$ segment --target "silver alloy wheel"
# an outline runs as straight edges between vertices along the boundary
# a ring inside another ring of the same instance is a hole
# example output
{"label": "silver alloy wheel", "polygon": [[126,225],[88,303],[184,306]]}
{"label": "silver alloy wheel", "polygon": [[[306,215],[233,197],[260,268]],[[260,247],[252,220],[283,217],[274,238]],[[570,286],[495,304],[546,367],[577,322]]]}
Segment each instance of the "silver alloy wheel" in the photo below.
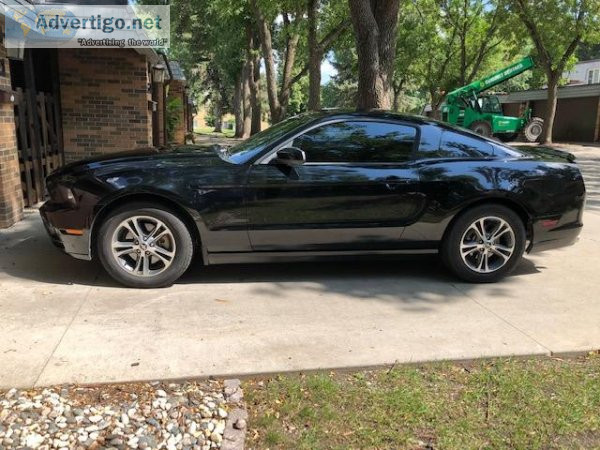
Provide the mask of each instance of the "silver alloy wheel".
{"label": "silver alloy wheel", "polygon": [[174,237],[170,229],[161,221],[151,216],[133,216],[122,221],[117,227],[112,237],[111,243],[112,255],[121,267],[135,276],[144,277],[155,276],[165,271],[173,262],[176,252],[176,246]]}
{"label": "silver alloy wheel", "polygon": [[477,220],[470,225],[462,236],[460,247],[460,251],[462,259],[469,269],[479,273],[491,273],[496,271],[503,267],[510,259],[515,250],[516,242],[514,231],[510,225],[505,220],[498,217],[490,216],[486,216]]}

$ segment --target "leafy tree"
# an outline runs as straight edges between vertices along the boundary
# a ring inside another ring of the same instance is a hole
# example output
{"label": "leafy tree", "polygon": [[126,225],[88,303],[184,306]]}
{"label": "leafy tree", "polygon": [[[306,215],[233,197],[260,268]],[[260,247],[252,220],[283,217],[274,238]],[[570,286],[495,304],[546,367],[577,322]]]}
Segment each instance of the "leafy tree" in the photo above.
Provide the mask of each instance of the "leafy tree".
{"label": "leafy tree", "polygon": [[[221,122],[220,118],[226,111],[232,111],[236,118],[236,133],[238,137],[249,137],[253,122],[256,129],[260,123],[260,99],[258,78],[260,72],[254,69],[260,65],[254,42],[253,25],[248,3],[228,0],[172,0],[171,14],[175,36],[173,53],[182,63],[187,74],[194,74],[202,81],[193,84],[203,95],[202,104],[212,104],[212,112],[215,117],[215,128],[217,132]],[[258,120],[252,120],[256,115]]]}
{"label": "leafy tree", "polygon": [[589,60],[600,59],[600,43],[596,44],[590,44],[583,42],[585,43],[580,44],[576,52],[577,58],[580,61],[585,61]]}
{"label": "leafy tree", "polygon": [[168,100],[166,107],[166,128],[168,141],[171,142],[174,140],[174,136],[175,130],[181,121],[182,118],[183,104],[181,99],[177,97]]}
{"label": "leafy tree", "polygon": [[[410,0],[402,3],[399,10],[391,89],[393,110],[419,111],[427,96],[435,112],[443,100],[445,93],[462,85],[516,58],[520,47],[516,45],[509,25],[505,27],[507,12],[500,0]],[[358,60],[356,46],[342,36],[334,47],[334,65],[339,72],[328,91],[328,102],[332,101],[332,95],[340,94],[340,102],[346,102],[348,90],[358,79]]]}
{"label": "leafy tree", "polygon": [[336,79],[332,79],[330,82],[323,86],[322,91],[322,103],[324,108],[345,108],[349,109],[356,107],[357,89],[357,83],[350,81],[340,81]]}
{"label": "leafy tree", "polygon": [[[262,53],[265,64],[267,91],[272,122],[277,123],[285,117],[292,86],[303,76],[299,74],[294,75],[294,70],[300,37],[300,31],[305,5],[289,1],[275,2],[269,2],[265,0],[250,0],[253,13],[260,39]],[[279,84],[276,63],[276,48],[280,49],[279,53],[282,70]],[[281,16],[281,24],[276,24],[275,20]]]}
{"label": "leafy tree", "polygon": [[[423,96],[418,90],[424,82],[419,78],[423,75],[419,72],[419,64],[429,64],[428,57],[431,53],[426,41],[436,36],[433,28],[429,34],[426,27],[431,25],[423,15],[423,11],[419,9],[417,2],[405,2],[400,10],[397,35],[397,47],[394,63],[394,73],[392,81],[392,108],[396,111],[414,110],[418,101],[408,100],[409,97],[414,98],[414,93],[418,98]],[[406,89],[411,90],[410,96],[405,93]],[[430,13],[436,10],[432,9]]]}
{"label": "leafy tree", "polygon": [[551,143],[557,102],[558,87],[562,74],[575,60],[575,52],[581,43],[593,44],[600,43],[600,2],[596,0],[510,0],[511,7],[522,23],[527,33],[533,42],[535,49],[534,57],[539,65],[545,72],[548,88],[548,96],[543,133],[541,138],[543,143]]}
{"label": "leafy tree", "polygon": [[333,0],[307,0],[308,20],[308,70],[309,74],[308,101],[308,109],[315,111],[320,109],[321,83],[321,65],[325,54],[336,40],[350,28],[350,21],[345,3]]}
{"label": "leafy tree", "polygon": [[512,34],[509,27],[503,27],[507,16],[502,0],[423,0],[414,2],[419,18],[418,52],[424,57],[417,59],[416,69],[417,77],[423,80],[423,88],[428,94],[434,116],[439,114],[439,108],[447,92],[467,84],[483,74],[504,65],[516,55],[506,50],[511,45]]}
{"label": "leafy tree", "polygon": [[[506,90],[540,86],[545,78],[549,91],[545,138],[550,139],[556,101],[556,91],[562,72],[577,59],[600,56],[600,0],[402,0],[244,0],[172,0],[173,29],[175,36],[172,54],[182,62],[194,91],[199,93],[204,104],[211,105],[217,129],[222,113],[234,111],[239,137],[259,131],[262,113],[261,102],[268,106],[272,123],[276,123],[288,115],[323,106],[357,106],[362,109],[379,108],[416,111],[428,100],[436,112],[447,92],[470,82],[529,53],[534,53],[539,69],[497,87]],[[325,56],[332,50],[334,65],[339,73],[321,90],[321,64]],[[265,77],[261,78],[261,58],[264,58]]]}
{"label": "leafy tree", "polygon": [[324,55],[336,39],[348,28],[349,22],[345,14],[339,14],[340,9],[334,0],[304,0],[300,1],[284,0],[271,1],[263,0],[250,0],[260,40],[260,45],[265,65],[267,91],[272,122],[277,123],[287,115],[293,86],[310,72],[311,107],[315,109],[319,107],[320,87],[320,66]]}
{"label": "leafy tree", "polygon": [[463,86],[473,81],[487,57],[491,55],[502,43],[506,35],[499,33],[501,25],[506,18],[506,14],[503,3],[498,0],[437,0],[442,14],[442,22],[445,30],[452,30],[456,38],[458,66],[458,85]]}

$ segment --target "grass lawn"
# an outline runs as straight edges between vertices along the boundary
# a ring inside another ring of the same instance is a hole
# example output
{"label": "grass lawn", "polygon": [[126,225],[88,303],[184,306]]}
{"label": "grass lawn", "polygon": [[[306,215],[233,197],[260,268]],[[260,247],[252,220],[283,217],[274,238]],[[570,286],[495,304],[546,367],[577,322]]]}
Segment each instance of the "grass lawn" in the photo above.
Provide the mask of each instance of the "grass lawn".
{"label": "grass lawn", "polygon": [[224,128],[223,133],[215,133],[214,131],[214,127],[201,127],[194,129],[194,132],[198,134],[211,136],[216,137],[229,137],[229,138],[234,136],[235,132],[234,130],[225,129]]}
{"label": "grass lawn", "polygon": [[306,449],[329,448],[395,448],[428,449],[506,448],[517,449],[550,448],[600,448],[600,356],[594,354],[584,358],[563,359],[555,358],[525,360],[503,359],[461,364],[455,363],[436,363],[417,366],[401,366],[391,369],[350,373],[338,372],[283,376],[267,379],[251,379],[243,384],[250,417],[247,444],[249,448],[283,448]]}

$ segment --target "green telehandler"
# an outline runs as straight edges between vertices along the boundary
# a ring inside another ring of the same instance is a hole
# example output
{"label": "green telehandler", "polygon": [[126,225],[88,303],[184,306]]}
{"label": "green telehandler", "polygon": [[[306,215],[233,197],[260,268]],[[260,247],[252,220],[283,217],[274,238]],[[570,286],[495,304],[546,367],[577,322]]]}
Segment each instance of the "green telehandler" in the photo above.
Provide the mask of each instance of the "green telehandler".
{"label": "green telehandler", "polygon": [[499,99],[496,95],[484,94],[484,92],[534,67],[534,63],[531,57],[527,57],[490,75],[448,93],[442,108],[442,120],[448,123],[471,129],[475,132],[487,137],[496,137],[505,142],[516,139],[521,133],[528,142],[536,142],[541,134],[543,127],[543,119],[531,116],[531,109],[527,108],[521,117],[504,116]]}

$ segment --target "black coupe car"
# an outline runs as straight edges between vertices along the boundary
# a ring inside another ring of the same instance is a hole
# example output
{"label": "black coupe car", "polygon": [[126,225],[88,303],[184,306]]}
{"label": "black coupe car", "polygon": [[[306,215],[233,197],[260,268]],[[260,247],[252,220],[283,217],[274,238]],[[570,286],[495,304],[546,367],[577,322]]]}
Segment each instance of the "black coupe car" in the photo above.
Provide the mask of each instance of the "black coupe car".
{"label": "black coupe car", "polygon": [[116,154],[67,165],[46,179],[50,198],[40,210],[51,239],[73,257],[87,260],[97,257],[110,275],[123,284],[134,287],[159,287],[171,284],[183,274],[197,253],[205,264],[311,260],[316,258],[417,253],[440,253],[447,266],[462,279],[472,282],[494,282],[509,273],[525,253],[573,244],[581,230],[585,195],[583,178],[571,154],[550,149],[517,149],[429,119],[382,112],[346,113],[309,113],[285,120],[231,148],[186,146],[169,151],[150,150]]}

